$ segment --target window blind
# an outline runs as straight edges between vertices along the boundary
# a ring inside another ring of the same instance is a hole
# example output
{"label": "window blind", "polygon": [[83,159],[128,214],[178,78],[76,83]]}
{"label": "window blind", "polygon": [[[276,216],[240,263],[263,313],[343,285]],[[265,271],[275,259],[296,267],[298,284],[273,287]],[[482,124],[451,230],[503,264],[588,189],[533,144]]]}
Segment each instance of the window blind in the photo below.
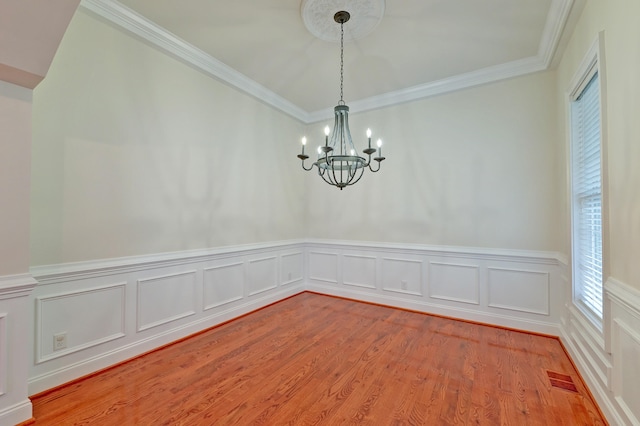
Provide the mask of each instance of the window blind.
{"label": "window blind", "polygon": [[596,72],[572,104],[573,150],[573,172],[572,187],[574,207],[573,239],[574,243],[574,296],[577,302],[601,320],[603,315],[602,242],[601,144],[600,119],[600,104],[598,74]]}

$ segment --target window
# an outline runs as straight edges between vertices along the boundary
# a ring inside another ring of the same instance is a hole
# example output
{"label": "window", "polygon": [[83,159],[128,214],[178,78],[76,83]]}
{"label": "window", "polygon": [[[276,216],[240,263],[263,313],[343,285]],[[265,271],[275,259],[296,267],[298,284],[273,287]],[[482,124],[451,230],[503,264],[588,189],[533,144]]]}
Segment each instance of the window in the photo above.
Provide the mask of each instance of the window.
{"label": "window", "polygon": [[572,219],[573,285],[574,302],[588,318],[601,328],[603,315],[603,252],[602,189],[601,116],[600,83],[596,55],[580,80],[571,96],[571,173]]}

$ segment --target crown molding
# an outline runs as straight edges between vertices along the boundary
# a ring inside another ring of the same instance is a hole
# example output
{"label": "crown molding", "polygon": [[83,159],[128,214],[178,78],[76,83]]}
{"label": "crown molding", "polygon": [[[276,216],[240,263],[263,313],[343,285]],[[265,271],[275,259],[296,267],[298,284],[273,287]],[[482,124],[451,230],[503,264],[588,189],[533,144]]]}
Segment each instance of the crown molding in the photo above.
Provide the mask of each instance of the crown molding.
{"label": "crown molding", "polygon": [[144,40],[168,54],[190,65],[208,75],[220,81],[230,85],[287,114],[303,122],[308,121],[308,113],[294,104],[201,50],[183,40],[118,2],[114,0],[82,0],[80,4],[81,8],[93,13]]}
{"label": "crown molding", "polygon": [[553,0],[550,8],[539,46],[538,57],[544,64],[545,69],[550,67],[558,47],[565,28],[568,22],[569,16],[574,4],[574,0]]}
{"label": "crown molding", "polygon": [[[239,90],[279,110],[304,123],[309,124],[324,120],[333,116],[333,109],[329,108],[311,112],[306,111],[201,50],[181,39],[115,0],[82,0],[79,6],[150,43],[170,55],[190,65],[206,74]],[[358,112],[362,112],[417,100],[546,70],[550,67],[571,12],[575,0],[552,0],[537,55],[459,75],[355,101],[350,103],[351,108]]]}
{"label": "crown molding", "polygon": [[[545,70],[546,68],[538,57],[531,57],[478,70],[419,85],[396,91],[386,93],[368,98],[350,102],[350,108],[358,113],[422,99],[507,79]],[[309,114],[310,122],[316,122],[333,117],[333,109],[324,109]]]}

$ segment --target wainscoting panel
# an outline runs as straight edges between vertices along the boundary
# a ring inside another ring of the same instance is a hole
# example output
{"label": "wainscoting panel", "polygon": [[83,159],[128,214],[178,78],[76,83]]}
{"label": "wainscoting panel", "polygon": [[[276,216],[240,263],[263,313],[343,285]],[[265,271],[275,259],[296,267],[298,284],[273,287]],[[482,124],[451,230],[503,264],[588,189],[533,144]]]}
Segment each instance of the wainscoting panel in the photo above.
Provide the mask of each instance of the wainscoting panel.
{"label": "wainscoting panel", "polygon": [[217,307],[243,299],[245,283],[245,274],[244,265],[241,261],[237,263],[228,264],[212,267],[204,268],[203,286],[204,290],[203,302],[205,311]]}
{"label": "wainscoting panel", "polygon": [[137,312],[138,316],[137,325],[137,331],[140,332],[164,324],[196,314],[196,270],[138,280],[138,293],[137,297],[138,305]]}
{"label": "wainscoting panel", "polygon": [[382,287],[385,291],[410,295],[419,296],[423,295],[424,268],[422,260],[410,259],[388,258],[382,257]]}
{"label": "wainscoting panel", "polygon": [[281,255],[281,285],[287,285],[302,281],[304,277],[304,255],[302,251],[290,253]]}
{"label": "wainscoting panel", "polygon": [[558,257],[556,253],[461,248],[316,240],[308,242],[307,288],[313,291],[425,312],[554,335],[559,335],[559,322],[563,306],[562,299],[563,291]]}
{"label": "wainscoting panel", "polygon": [[550,311],[549,299],[550,295],[550,276],[549,272],[544,272],[510,269],[492,268],[488,268],[488,272],[489,306],[499,308],[545,315],[549,315]]}
{"label": "wainscoting panel", "polygon": [[309,260],[308,265],[309,270],[308,273],[309,278],[315,281],[319,281],[327,283],[338,284],[338,253],[329,253],[313,251],[310,251],[308,255]]}
{"label": "wainscoting panel", "polygon": [[5,313],[0,313],[0,396],[4,395],[6,390],[8,371],[7,372],[8,364],[8,357],[7,334],[6,320],[7,314]]}
{"label": "wainscoting panel", "polygon": [[[93,262],[32,268],[31,273],[39,282],[32,292],[25,291],[23,296],[30,304],[32,343],[28,386],[29,394],[37,393],[242,315],[306,290],[435,314],[530,331],[561,336],[564,344],[611,424],[630,425],[640,424],[640,331],[640,291],[612,279],[606,282],[604,336],[570,304],[570,276],[568,262],[556,253],[330,241],[295,241],[108,260]],[[53,335],[66,334],[66,347],[53,351]],[[0,311],[0,339],[9,322]],[[0,348],[0,380],[12,372],[3,373],[2,357],[7,355]]]}
{"label": "wainscoting panel", "polygon": [[[40,363],[117,339],[125,335],[125,291],[126,283],[116,283],[111,285],[68,292],[36,298],[36,363]],[[56,350],[55,336],[66,335],[66,343]]]}
{"label": "wainscoting panel", "polygon": [[343,281],[345,285],[375,289],[376,287],[376,258],[370,256],[348,255],[343,255]]}
{"label": "wainscoting panel", "polygon": [[592,324],[569,299],[567,306],[568,320],[564,321],[561,329],[563,342],[568,352],[607,419],[613,425],[640,425],[640,340],[640,291],[609,277],[604,286],[604,297],[605,309],[602,330]]}
{"label": "wainscoting panel", "polygon": [[614,391],[615,397],[618,403],[627,416],[636,420],[640,419],[640,382],[637,380],[640,375],[640,333],[636,330],[632,329],[628,323],[620,319],[614,319],[613,323],[614,367]]}
{"label": "wainscoting panel", "polygon": [[[30,333],[35,336],[29,370],[29,394],[37,393],[114,364],[263,307],[304,290],[305,243],[293,241],[154,255],[32,268],[32,272],[38,281],[30,300],[33,307]],[[54,335],[66,335],[66,348],[53,351]]]}
{"label": "wainscoting panel", "polygon": [[469,265],[433,262],[429,262],[429,294],[430,298],[454,301],[470,304],[478,305],[480,303],[479,296],[479,266],[475,265]]}
{"label": "wainscoting panel", "polygon": [[615,403],[625,421],[629,424],[640,425],[640,292],[626,285],[615,280],[609,280],[606,287],[606,297],[611,302],[612,334],[611,344],[613,367],[612,389]]}
{"label": "wainscoting panel", "polygon": [[277,270],[277,259],[274,255],[274,257],[263,258],[249,261],[248,266],[248,279],[249,295],[251,296],[271,290],[275,289],[278,285]]}

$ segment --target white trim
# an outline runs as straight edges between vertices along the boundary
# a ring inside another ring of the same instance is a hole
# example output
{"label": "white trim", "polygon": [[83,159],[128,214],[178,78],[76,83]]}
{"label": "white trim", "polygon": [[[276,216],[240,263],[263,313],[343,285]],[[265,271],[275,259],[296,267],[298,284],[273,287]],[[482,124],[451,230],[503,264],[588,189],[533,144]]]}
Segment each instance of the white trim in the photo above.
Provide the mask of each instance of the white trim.
{"label": "white trim", "polygon": [[538,56],[544,64],[545,69],[550,67],[552,62],[560,41],[571,11],[574,4],[574,0],[552,0],[552,2],[538,50]]}
{"label": "white trim", "polygon": [[579,65],[569,84],[569,97],[571,101],[575,100],[582,92],[593,76],[598,70],[597,65],[599,61],[600,52],[600,35],[592,44]]}
{"label": "white trim", "polygon": [[454,306],[445,306],[427,302],[423,300],[408,299],[387,294],[380,294],[368,292],[364,289],[360,290],[353,288],[329,286],[310,283],[305,289],[314,292],[348,298],[360,301],[416,311],[434,315],[438,315],[457,319],[477,322],[492,325],[496,325],[512,329],[516,329],[555,336],[560,334],[560,324],[533,319],[519,318],[511,316],[494,313],[481,312],[474,309]]}
{"label": "white trim", "polygon": [[[369,242],[310,239],[306,239],[305,243],[308,247],[338,249],[344,248],[362,250],[382,250],[389,252],[418,255],[436,255],[444,257],[465,258],[488,260],[503,260],[552,265],[558,265],[560,255],[556,252],[509,249],[500,249],[476,247],[427,245],[421,244],[393,243]],[[335,254],[330,252],[320,254]]]}
{"label": "white trim", "polygon": [[293,240],[269,243],[262,243],[184,251],[135,256],[51,265],[36,266],[30,268],[31,274],[37,277],[39,285],[44,285],[109,275],[116,273],[124,273],[193,263],[264,251],[268,252],[289,247],[296,248],[301,244],[301,240]]}
{"label": "white trim", "polygon": [[13,425],[20,424],[32,418],[32,405],[31,401],[28,397],[27,399],[13,405],[0,409],[0,425]]}
{"label": "white trim", "polygon": [[604,289],[607,296],[615,301],[619,305],[623,307],[626,311],[633,315],[640,321],[640,291],[610,276],[604,284]]}
{"label": "white trim", "polygon": [[609,262],[607,257],[609,252],[608,245],[609,238],[608,221],[608,192],[605,190],[608,186],[606,169],[607,165],[606,89],[606,81],[604,59],[604,32],[600,31],[584,56],[571,79],[566,93],[568,145],[568,177],[570,206],[571,258],[570,268],[571,272],[571,304],[582,317],[590,322],[593,328],[601,335],[602,347],[609,350],[610,344],[610,334],[605,327],[608,317],[607,305],[605,299],[603,282],[603,312],[601,318],[586,305],[578,300],[576,296],[575,273],[577,258],[575,254],[577,242],[574,228],[576,220],[574,181],[575,158],[574,150],[575,146],[574,139],[572,111],[572,104],[580,96],[595,74],[599,74],[598,85],[600,104],[600,171],[601,187],[600,191],[601,203],[602,252],[602,276],[604,281],[608,274]]}
{"label": "white trim", "polygon": [[578,368],[579,372],[603,413],[610,424],[619,425],[626,424],[612,401],[609,391],[601,385],[601,381],[597,378],[593,371],[589,366],[589,362],[582,354],[584,353],[578,347],[576,343],[570,336],[565,328],[561,326],[561,340],[572,360]]}
{"label": "white trim", "polygon": [[9,359],[7,340],[7,313],[0,313],[0,397],[5,394],[5,390],[7,389],[8,365],[8,357]]}
{"label": "white trim", "polygon": [[[397,91],[389,92],[367,98],[349,102],[351,110],[359,113],[435,96],[499,81],[545,70],[544,64],[536,56],[482,69],[403,89]],[[333,109],[329,108],[309,113],[309,122],[313,123],[325,120],[333,116]]]}
{"label": "white trim", "polygon": [[32,290],[38,283],[31,274],[25,273],[27,274],[18,274],[14,275],[0,276],[0,300],[28,296]]}
{"label": "white trim", "polygon": [[[311,112],[306,111],[194,46],[188,43],[115,0],[81,0],[80,7],[99,16],[157,47],[162,51],[183,61],[210,76],[234,87],[254,97],[304,123],[309,124],[324,120],[333,116],[333,109],[327,109]],[[362,112],[438,95],[502,80],[530,74],[548,69],[558,46],[568,19],[574,0],[553,0],[547,18],[539,46],[537,55],[423,84],[355,101],[349,103],[353,111]]]}

